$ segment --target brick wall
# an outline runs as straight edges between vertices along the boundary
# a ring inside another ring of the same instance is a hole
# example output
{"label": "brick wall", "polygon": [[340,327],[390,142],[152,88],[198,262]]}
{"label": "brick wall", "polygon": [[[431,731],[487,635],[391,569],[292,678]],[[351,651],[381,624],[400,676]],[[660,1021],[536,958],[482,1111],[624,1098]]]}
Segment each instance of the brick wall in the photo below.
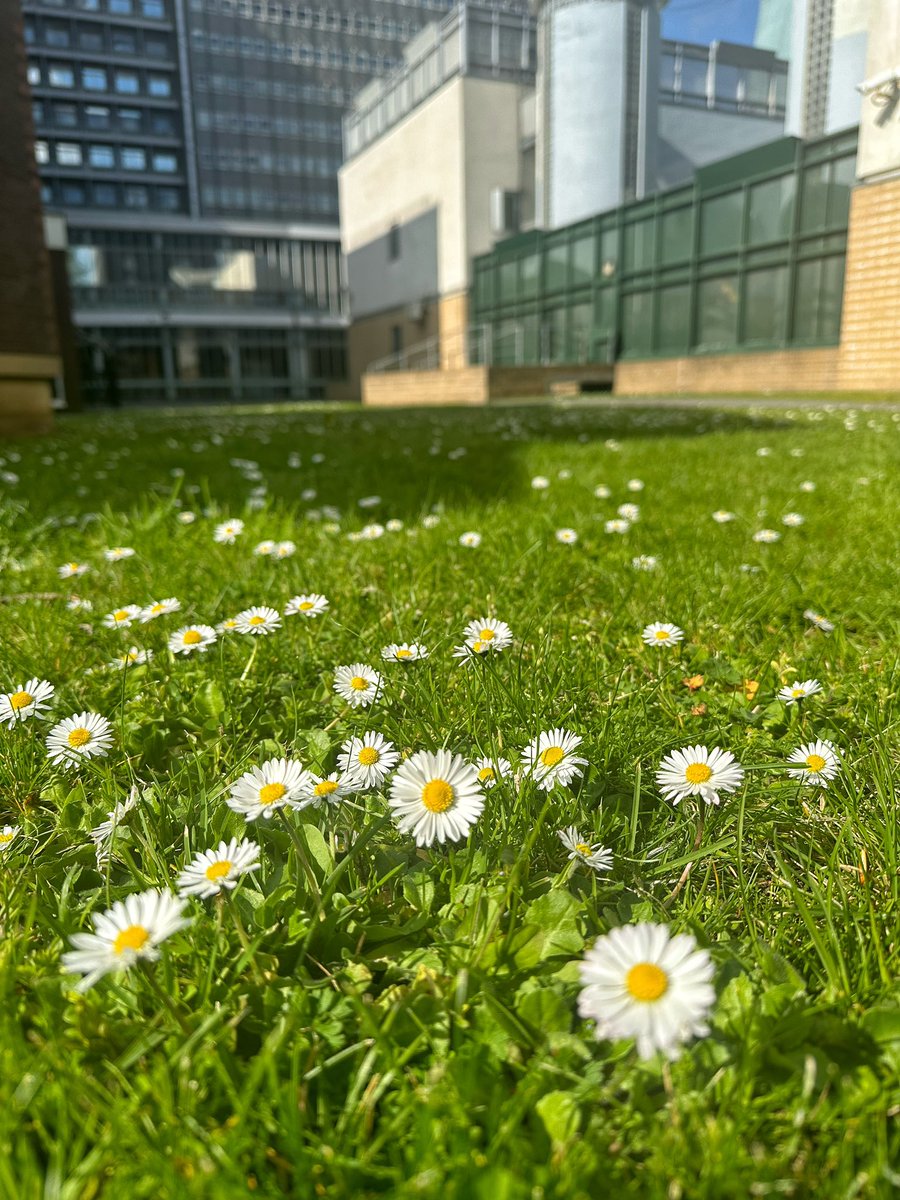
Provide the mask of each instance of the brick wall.
{"label": "brick wall", "polygon": [[483,405],[487,398],[487,369],[483,367],[468,367],[451,370],[440,370],[370,373],[362,377],[362,399],[364,405],[386,407],[433,405]]}
{"label": "brick wall", "polygon": [[839,349],[830,347],[714,356],[699,356],[616,363],[614,392],[624,395],[721,394],[755,392],[764,393],[833,391],[840,387],[839,364]]}

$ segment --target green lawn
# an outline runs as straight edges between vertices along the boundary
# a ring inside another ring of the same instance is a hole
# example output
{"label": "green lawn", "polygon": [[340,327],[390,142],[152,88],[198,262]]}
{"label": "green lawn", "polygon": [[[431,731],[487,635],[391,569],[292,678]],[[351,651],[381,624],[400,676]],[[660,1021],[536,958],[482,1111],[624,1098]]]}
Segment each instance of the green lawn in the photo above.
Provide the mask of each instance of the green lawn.
{"label": "green lawn", "polygon": [[[0,846],[0,1144],[0,1196],[18,1200],[420,1196],[452,1200],[890,1196],[900,1185],[900,992],[897,691],[900,414],[614,410],[601,405],[371,413],[321,407],[68,417],[51,438],[0,447],[1,691],[12,695],[35,677],[56,687],[46,712],[0,728],[0,826],[19,830]],[[247,822],[225,802],[242,773],[285,755],[320,775],[335,771],[342,742],[365,731],[379,731],[404,755],[439,750],[512,762],[466,839],[422,849],[390,819],[389,786]],[[579,961],[601,934],[642,921],[692,935],[716,967],[709,1036],[688,1041],[678,1060],[639,1057],[631,1040],[599,1040],[578,1013]],[[231,891],[184,904],[192,924],[161,943],[159,962],[139,961],[78,993],[60,958],[112,903],[148,889],[173,889],[195,854],[244,836],[259,844],[259,867]],[[746,774],[720,806],[664,800],[654,777],[664,755],[692,745],[730,750]],[[223,632],[206,652],[172,656],[168,636],[196,622],[212,626],[255,604],[282,610],[297,593],[323,593],[331,605],[321,617],[286,616],[269,637]],[[544,791],[522,763],[530,740],[558,727],[582,736],[583,779]],[[87,710],[112,722],[108,755],[54,767],[44,741],[56,722]],[[787,775],[789,753],[819,738],[835,743],[841,768],[825,788]],[[350,708],[332,688],[336,667],[362,662],[383,673],[383,693],[370,708]],[[471,619],[508,621],[514,644],[469,662],[453,656]],[[119,629],[104,627],[106,613],[174,596],[181,610]],[[568,860],[561,829],[612,850],[611,871]],[[138,802],[117,824],[105,859],[89,835],[136,786]],[[655,621],[676,623],[685,639],[673,648],[646,647],[640,633]],[[430,653],[419,663],[381,662],[384,645],[419,641]],[[776,698],[780,687],[813,678],[823,690],[797,706]],[[297,552],[280,560],[253,552],[261,540],[293,540]],[[233,545],[214,543],[214,526],[235,517],[246,523]],[[625,534],[605,530],[626,503],[641,509]],[[114,665],[131,648],[154,651],[145,665]],[[57,569],[69,560],[90,565],[86,575],[61,580]],[[402,525],[371,539],[348,536],[388,520]],[[803,615],[809,608],[835,625],[827,634]],[[118,545],[135,555],[109,563],[103,551]],[[772,545],[752,540],[765,527],[782,534]],[[67,608],[74,593],[93,608]]]}

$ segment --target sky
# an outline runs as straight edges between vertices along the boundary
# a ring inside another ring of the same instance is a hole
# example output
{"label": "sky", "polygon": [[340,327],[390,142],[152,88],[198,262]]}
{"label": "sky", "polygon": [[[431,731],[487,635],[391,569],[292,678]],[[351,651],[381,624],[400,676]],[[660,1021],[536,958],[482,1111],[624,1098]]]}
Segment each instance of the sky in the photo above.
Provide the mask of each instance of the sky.
{"label": "sky", "polygon": [[714,40],[725,40],[745,44],[752,44],[754,35],[759,0],[670,0],[662,15],[662,34],[664,38],[702,43],[708,43]]}

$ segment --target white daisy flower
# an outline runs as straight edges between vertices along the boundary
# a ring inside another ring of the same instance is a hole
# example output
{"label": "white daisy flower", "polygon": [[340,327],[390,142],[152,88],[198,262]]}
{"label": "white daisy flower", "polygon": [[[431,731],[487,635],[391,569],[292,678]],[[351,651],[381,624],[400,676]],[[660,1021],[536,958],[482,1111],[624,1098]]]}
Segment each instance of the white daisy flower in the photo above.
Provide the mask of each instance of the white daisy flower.
{"label": "white daisy flower", "polygon": [[562,544],[572,544],[576,543],[578,539],[578,535],[576,531],[570,528],[560,528],[555,533],[555,539]]}
{"label": "white daisy flower", "polygon": [[140,619],[141,623],[146,623],[159,617],[180,610],[181,604],[177,598],[173,597],[169,597],[160,601],[154,601],[143,608],[140,614]]}
{"label": "white daisy flower", "polygon": [[40,680],[33,678],[22,684],[12,691],[0,694],[0,723],[5,722],[10,729],[17,723],[41,714],[49,705],[55,690],[54,685],[45,680]]}
{"label": "white daisy flower", "polygon": [[109,628],[126,627],[139,617],[142,611],[141,606],[133,604],[129,604],[115,610],[104,617],[102,622],[105,627]]}
{"label": "white daisy flower", "polygon": [[633,492],[639,492],[643,490],[645,485],[643,481],[637,478],[628,480],[626,486],[628,491]]}
{"label": "white daisy flower", "polygon": [[649,555],[642,555],[632,558],[631,563],[634,570],[650,571],[655,570],[658,564],[658,560],[655,556]]}
{"label": "white daisy flower", "polygon": [[221,634],[225,634],[237,632],[238,622],[237,617],[229,617],[218,623],[214,632]]}
{"label": "white daisy flower", "polygon": [[128,651],[112,660],[108,665],[113,668],[117,668],[124,669],[130,666],[144,665],[152,660],[153,654],[152,650],[143,650],[133,646]]}
{"label": "white daisy flower", "polygon": [[475,548],[481,544],[482,538],[479,532],[473,531],[466,531],[458,539],[460,545],[464,547]]}
{"label": "white daisy flower", "polygon": [[618,516],[627,520],[632,523],[638,520],[640,513],[640,509],[638,505],[633,503],[622,503],[617,509]]}
{"label": "white daisy flower", "polygon": [[799,768],[790,768],[788,773],[802,782],[824,786],[838,774],[840,762],[836,747],[831,741],[820,739],[800,746],[790,755],[788,761],[799,764]]}
{"label": "white daisy flower", "polygon": [[469,622],[463,630],[463,638],[467,644],[474,647],[476,642],[487,645],[491,649],[499,651],[509,648],[513,641],[513,635],[510,627],[506,622],[490,617],[484,617]]}
{"label": "white daisy flower", "polygon": [[100,714],[85,711],[61,721],[51,729],[46,738],[46,745],[51,763],[58,765],[76,765],[81,759],[106,756],[112,744],[112,734],[110,722]]}
{"label": "white daisy flower", "polygon": [[728,523],[736,519],[736,514],[728,510],[719,509],[712,513],[712,518],[716,523],[723,524]]}
{"label": "white daisy flower", "polygon": [[510,776],[512,772],[511,762],[502,757],[481,756],[475,761],[474,765],[478,773],[478,780],[483,788],[492,788],[500,781]]}
{"label": "white daisy flower", "polygon": [[115,546],[104,551],[104,556],[107,561],[112,562],[119,561],[134,556],[135,550],[129,547]]}
{"label": "white daisy flower", "polygon": [[353,737],[343,742],[338,759],[338,764],[342,772],[349,777],[352,782],[362,788],[377,788],[396,765],[400,757],[393,744],[377,732],[367,732],[360,736]]}
{"label": "white daisy flower", "polygon": [[254,549],[254,554],[258,556],[270,556],[274,551],[276,544],[274,540],[265,540],[258,543]]}
{"label": "white daisy flower", "polygon": [[757,543],[770,544],[774,543],[780,540],[781,534],[775,530],[766,528],[756,531],[753,535],[752,540]]}
{"label": "white daisy flower", "polygon": [[168,639],[168,648],[174,654],[189,654],[195,652],[205,653],[209,647],[215,643],[217,639],[216,631],[208,625],[202,624],[183,627],[170,635]]}
{"label": "white daisy flower", "polygon": [[377,495],[371,495],[359,499],[357,502],[358,507],[365,509],[369,509],[377,507],[381,502],[381,497]]}
{"label": "white daisy flower", "polygon": [[244,816],[247,823],[261,817],[268,820],[277,809],[287,805],[296,808],[304,806],[304,801],[308,801],[313,787],[312,776],[298,762],[284,758],[269,760],[245,773],[230,786],[230,794],[226,801],[228,807]]}
{"label": "white daisy flower", "polygon": [[816,489],[816,484],[812,481],[806,481],[800,482],[799,489],[800,491],[806,493],[813,493]]}
{"label": "white daisy flower", "polygon": [[788,512],[782,516],[782,524],[788,527],[797,527],[801,526],[805,523],[805,519],[801,514],[794,512]]}
{"label": "white daisy flower", "polygon": [[296,551],[296,544],[290,540],[276,542],[273,552],[273,558],[282,559],[293,556]]}
{"label": "white daisy flower", "polygon": [[674,751],[664,757],[656,774],[656,781],[665,799],[676,805],[687,796],[699,795],[706,804],[720,805],[720,792],[732,793],[743,783],[744,770],[731,753],[718,748],[710,750],[703,746],[697,745]]}
{"label": "white daisy flower", "polygon": [[630,527],[630,522],[622,518],[608,519],[604,524],[604,528],[606,533],[622,534],[626,533]]}
{"label": "white daisy flower", "polygon": [[6,824],[0,831],[0,854],[7,852],[11,847],[13,842],[20,832],[20,826],[13,826]]}
{"label": "white daisy flower", "polygon": [[313,593],[298,595],[289,600],[286,606],[284,616],[297,615],[313,618],[325,612],[329,606],[329,601],[324,595]]}
{"label": "white daisy flower", "polygon": [[435,528],[440,523],[440,516],[436,514],[428,514],[423,517],[421,522],[424,528],[429,529]]}
{"label": "white daisy flower", "polygon": [[58,574],[61,579],[64,579],[82,575],[86,573],[90,570],[89,564],[82,564],[73,561],[64,564],[58,568]]}
{"label": "white daisy flower", "polygon": [[820,682],[814,678],[803,681],[799,681],[781,688],[778,693],[778,698],[789,704],[794,704],[822,691]]}
{"label": "white daisy flower", "polygon": [[428,650],[422,643],[414,643],[390,644],[381,650],[382,660],[405,663],[421,660],[428,657]]}
{"label": "white daisy flower", "polygon": [[233,890],[243,875],[259,869],[260,845],[245,838],[239,842],[235,837],[228,842],[221,841],[215,850],[208,850],[197,854],[190,864],[180,873],[177,882],[178,891],[181,896],[195,895],[201,898],[208,898],[225,889]]}
{"label": "white daisy flower", "polygon": [[659,1050],[669,1059],[678,1057],[681,1045],[694,1036],[706,1036],[709,1031],[706,1021],[716,999],[712,983],[714,968],[708,952],[698,948],[695,938],[687,934],[671,935],[667,926],[647,923],[617,928],[599,938],[585,956],[579,971],[583,988],[578,997],[579,1016],[596,1022],[597,1040],[634,1039],[639,1056],[646,1060]]}
{"label": "white daisy flower", "polygon": [[217,524],[214,528],[213,539],[216,543],[223,544],[234,544],[238,536],[242,535],[244,528],[244,522],[239,519],[233,519]]}
{"label": "white daisy flower", "polygon": [[139,959],[154,961],[159,958],[159,944],[191,923],[183,914],[184,901],[167,891],[152,890],[127,897],[125,901],[117,901],[108,912],[92,916],[95,933],[76,933],[69,938],[75,949],[64,954],[61,961],[66,972],[84,975],[74,990],[85,992],[107,973],[127,970]]}
{"label": "white daisy flower", "polygon": [[91,601],[72,594],[66,604],[66,609],[73,611],[90,611],[94,608]]}
{"label": "white daisy flower", "polygon": [[574,779],[582,776],[587,760],[573,753],[583,740],[580,736],[560,728],[542,732],[523,751],[522,759],[525,770],[533,774],[535,782],[544,790],[549,790],[556,785],[567,786]]}
{"label": "white daisy flower", "polygon": [[376,540],[384,535],[385,530],[384,526],[377,522],[365,525],[360,531],[360,538],[363,540]]}
{"label": "white daisy flower", "polygon": [[835,625],[829,620],[810,609],[805,609],[803,615],[804,617],[824,633],[830,633],[834,631]]}
{"label": "white daisy flower", "polygon": [[436,842],[456,841],[464,839],[483,811],[484,799],[479,783],[476,769],[463,758],[444,749],[436,752],[420,751],[415,753],[398,768],[392,780],[389,801],[392,818],[401,832],[412,835],[418,847],[429,847]]}
{"label": "white daisy flower", "polygon": [[597,485],[593,490],[593,495],[599,499],[608,499],[611,495],[611,489],[605,485]]}
{"label": "white daisy flower", "polygon": [[386,531],[394,533],[403,531],[404,525],[403,521],[394,518],[388,520],[385,524]]}
{"label": "white daisy flower", "polygon": [[336,669],[333,687],[339,696],[353,707],[365,707],[373,703],[380,695],[383,683],[382,676],[366,664],[357,663],[349,665],[342,665]]}
{"label": "white daisy flower", "polygon": [[545,476],[538,475],[532,478],[531,483],[532,489],[539,490],[547,490],[550,486],[550,480]]}
{"label": "white daisy flower", "polygon": [[676,645],[684,639],[684,632],[676,624],[655,622],[644,627],[641,637],[648,646],[655,646],[661,648]]}
{"label": "white daisy flower", "polygon": [[187,511],[178,512],[177,517],[178,521],[184,525],[193,524],[196,520],[196,515],[193,511]]}
{"label": "white daisy flower", "polygon": [[118,803],[114,807],[107,815],[107,819],[94,829],[90,830],[88,835],[94,843],[98,865],[102,865],[108,859],[115,832],[124,817],[134,809],[141,798],[141,794],[137,786],[133,786],[126,800]]}
{"label": "white daisy flower", "polygon": [[568,860],[575,860],[582,863],[598,873],[611,870],[613,863],[613,855],[611,850],[603,847],[600,843],[590,844],[584,841],[576,827],[570,826],[558,832],[558,836],[569,851]]}
{"label": "white daisy flower", "polygon": [[463,665],[469,665],[477,660],[485,658],[493,652],[493,643],[476,640],[454,647],[452,651],[452,657],[463,660]]}
{"label": "white daisy flower", "polygon": [[351,794],[355,789],[354,781],[336,771],[326,776],[320,776],[310,773],[310,792],[304,802],[296,807],[301,808],[309,806],[319,808],[325,805],[337,805],[346,795]]}
{"label": "white daisy flower", "polygon": [[237,633],[256,635],[267,635],[281,627],[281,617],[276,609],[266,606],[257,606],[244,610],[237,614],[235,628]]}

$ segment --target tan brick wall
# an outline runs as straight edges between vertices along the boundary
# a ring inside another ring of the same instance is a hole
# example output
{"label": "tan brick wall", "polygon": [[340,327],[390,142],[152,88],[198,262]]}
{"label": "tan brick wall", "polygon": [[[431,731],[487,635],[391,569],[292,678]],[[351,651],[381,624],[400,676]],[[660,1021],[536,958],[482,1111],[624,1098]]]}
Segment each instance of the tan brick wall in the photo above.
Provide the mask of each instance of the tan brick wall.
{"label": "tan brick wall", "polygon": [[403,346],[408,349],[436,335],[438,331],[438,306],[436,301],[430,301],[424,304],[423,318],[420,322],[410,320],[405,306],[354,321],[349,330],[347,338],[348,358],[348,375],[347,386],[344,391],[358,397],[361,393],[361,379],[369,364],[392,353],[392,327],[397,326],[401,327]]}
{"label": "tan brick wall", "polygon": [[483,405],[487,398],[487,369],[483,367],[467,367],[453,370],[442,370],[372,373],[364,375],[362,381],[363,405],[385,407],[436,405]]}
{"label": "tan brick wall", "polygon": [[900,235],[900,179],[859,186],[852,193],[843,302],[839,386],[845,389],[900,390]]}
{"label": "tan brick wall", "polygon": [[489,394],[491,400],[543,395],[549,392],[552,383],[562,380],[594,381],[598,382],[611,381],[612,368],[605,364],[586,365],[578,364],[569,366],[560,364],[553,366],[513,367],[491,367],[489,377]]}
{"label": "tan brick wall", "polygon": [[839,348],[829,348],[689,357],[616,363],[614,393],[625,395],[653,395],[800,392],[833,391],[839,388]]}
{"label": "tan brick wall", "polygon": [[49,431],[53,423],[51,380],[62,372],[61,361],[55,356],[0,354],[0,437],[42,433]]}
{"label": "tan brick wall", "polygon": [[467,336],[468,324],[468,296],[465,291],[440,298],[438,305],[438,322],[440,341],[440,360],[442,369],[456,369],[468,366]]}

